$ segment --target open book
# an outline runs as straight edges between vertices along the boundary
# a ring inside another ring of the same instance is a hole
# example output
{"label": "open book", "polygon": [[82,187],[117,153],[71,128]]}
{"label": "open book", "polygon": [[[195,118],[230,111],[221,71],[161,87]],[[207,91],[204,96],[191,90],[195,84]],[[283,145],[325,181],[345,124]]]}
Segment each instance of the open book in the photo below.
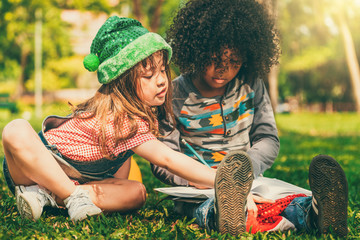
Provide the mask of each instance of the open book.
{"label": "open book", "polygon": [[172,187],[156,188],[153,190],[172,196],[182,198],[186,198],[205,199],[213,197],[214,197],[214,189],[199,189],[192,187],[186,187],[180,186],[178,187]]}
{"label": "open book", "polygon": [[[265,198],[274,200],[285,197],[289,195],[296,194],[304,194],[310,196],[312,195],[311,191],[277,179],[273,178],[259,177],[253,181],[251,192],[255,195]],[[180,186],[178,187],[173,187],[155,188],[154,190],[168,195],[180,198],[207,199],[208,198],[214,197],[214,189],[197,189],[193,187],[184,187]]]}

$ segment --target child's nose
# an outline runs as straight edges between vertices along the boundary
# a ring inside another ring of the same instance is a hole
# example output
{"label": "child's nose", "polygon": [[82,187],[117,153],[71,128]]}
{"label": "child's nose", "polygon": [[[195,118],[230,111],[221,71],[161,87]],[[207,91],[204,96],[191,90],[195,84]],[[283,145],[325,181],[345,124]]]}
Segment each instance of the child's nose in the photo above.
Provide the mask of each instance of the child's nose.
{"label": "child's nose", "polygon": [[159,74],[157,80],[157,84],[160,86],[164,85],[167,80],[167,75],[165,74]]}
{"label": "child's nose", "polygon": [[216,67],[216,71],[219,73],[223,73],[229,69],[227,68],[229,68],[227,64],[223,63],[219,63]]}

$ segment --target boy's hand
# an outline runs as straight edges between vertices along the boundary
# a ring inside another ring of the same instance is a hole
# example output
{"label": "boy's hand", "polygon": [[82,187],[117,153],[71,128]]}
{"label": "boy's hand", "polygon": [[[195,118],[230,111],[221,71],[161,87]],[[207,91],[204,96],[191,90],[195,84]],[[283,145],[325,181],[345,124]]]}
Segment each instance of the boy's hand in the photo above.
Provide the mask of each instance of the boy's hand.
{"label": "boy's hand", "polygon": [[247,198],[247,207],[248,215],[252,215],[256,218],[258,214],[258,209],[256,205],[256,203],[275,203],[275,201],[270,199],[266,199],[261,197],[252,195],[250,192]]}

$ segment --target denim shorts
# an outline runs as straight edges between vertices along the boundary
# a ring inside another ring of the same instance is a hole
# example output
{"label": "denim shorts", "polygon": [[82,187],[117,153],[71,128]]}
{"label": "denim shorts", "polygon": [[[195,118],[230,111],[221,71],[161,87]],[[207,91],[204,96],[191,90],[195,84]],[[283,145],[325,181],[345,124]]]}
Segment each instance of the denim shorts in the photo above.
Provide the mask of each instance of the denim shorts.
{"label": "denim shorts", "polygon": [[[83,177],[80,179],[75,179],[81,184],[91,181],[104,179],[109,178],[113,178],[113,176],[127,159],[131,157],[134,153],[133,151],[129,150],[121,154],[114,160],[105,159],[105,158],[94,161],[78,161],[67,158],[61,155],[61,154],[56,147],[56,145],[50,145],[44,137],[42,132],[39,132],[39,136],[42,141],[47,148],[51,152],[61,159],[66,162],[82,174]],[[4,156],[3,167],[3,171],[5,180],[11,192],[14,194],[16,185],[13,180],[8,169],[6,159]]]}
{"label": "denim shorts", "polygon": [[13,194],[15,195],[15,186],[16,186],[12,179],[8,169],[5,157],[4,156],[3,167],[3,176],[4,174],[5,181],[8,186],[8,187]]}

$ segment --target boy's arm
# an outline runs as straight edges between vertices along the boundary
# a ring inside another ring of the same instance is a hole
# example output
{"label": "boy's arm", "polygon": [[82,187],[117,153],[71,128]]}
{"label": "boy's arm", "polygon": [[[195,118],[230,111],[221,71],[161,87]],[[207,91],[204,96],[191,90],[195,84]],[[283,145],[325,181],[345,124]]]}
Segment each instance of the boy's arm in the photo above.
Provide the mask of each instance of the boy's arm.
{"label": "boy's arm", "polygon": [[271,105],[270,99],[264,84],[261,80],[257,79],[254,83],[255,96],[254,103],[254,116],[253,123],[251,128],[250,133],[251,148],[247,152],[252,159],[253,167],[254,174],[255,178],[261,174],[267,169],[271,167],[274,161],[278,154],[280,146],[274,115]]}
{"label": "boy's arm", "polygon": [[[172,131],[172,127],[168,121],[164,120],[159,123],[159,128],[164,138],[161,139],[162,142],[169,147],[174,150],[180,152],[180,134],[178,130],[174,128],[174,131]],[[153,164],[149,164],[151,165],[151,169],[154,175],[160,180],[166,184],[174,186],[188,186],[189,182],[186,180],[172,173],[166,169]]]}

